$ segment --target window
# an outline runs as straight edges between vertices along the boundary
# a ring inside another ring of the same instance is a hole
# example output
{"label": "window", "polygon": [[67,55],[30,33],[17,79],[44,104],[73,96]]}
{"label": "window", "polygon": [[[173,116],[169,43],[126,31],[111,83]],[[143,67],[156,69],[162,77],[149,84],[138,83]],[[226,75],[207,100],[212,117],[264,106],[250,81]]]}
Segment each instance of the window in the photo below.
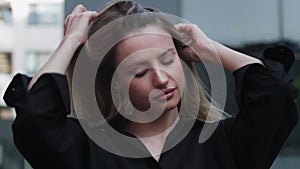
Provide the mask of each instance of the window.
{"label": "window", "polygon": [[12,11],[11,7],[9,3],[1,3],[0,1],[0,24],[2,23],[7,24],[11,24],[12,22]]}
{"label": "window", "polygon": [[11,73],[12,69],[11,53],[0,52],[0,73]]}
{"label": "window", "polygon": [[41,52],[33,51],[29,51],[28,53],[27,51],[26,57],[25,70],[27,74],[32,75],[38,71],[46,61],[50,55],[50,52]]}
{"label": "window", "polygon": [[61,19],[63,15],[62,12],[63,12],[61,4],[31,4],[29,7],[29,19],[28,23],[31,25],[56,25],[60,23],[60,19]]}

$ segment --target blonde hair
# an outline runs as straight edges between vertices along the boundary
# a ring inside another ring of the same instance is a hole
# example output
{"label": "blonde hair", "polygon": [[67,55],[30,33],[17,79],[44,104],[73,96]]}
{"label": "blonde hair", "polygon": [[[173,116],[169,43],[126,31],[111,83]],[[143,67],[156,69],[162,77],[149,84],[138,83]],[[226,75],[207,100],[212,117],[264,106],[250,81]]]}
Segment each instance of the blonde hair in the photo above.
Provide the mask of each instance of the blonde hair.
{"label": "blonde hair", "polygon": [[[161,18],[157,17],[153,14],[160,11],[156,9],[146,8],[143,7],[139,4],[133,1],[127,0],[123,0],[121,1],[113,1],[108,4],[100,11],[98,15],[95,19],[89,31],[89,37],[91,37],[94,33],[105,25],[115,20],[125,16],[138,13],[142,13],[139,20],[132,21],[126,25],[123,25],[125,29],[129,29],[129,31],[135,31],[144,28],[149,25],[163,25],[168,24],[172,27],[166,18]],[[99,66],[96,77],[95,85],[96,99],[101,112],[104,118],[109,121],[115,117],[118,113],[117,109],[114,104],[111,93],[111,83],[113,74],[116,68],[115,61],[115,46],[112,49],[108,51]],[[194,99],[199,101],[198,113],[196,118],[202,121],[211,122],[217,121],[226,118],[227,114],[213,104],[213,101],[210,96],[203,87],[193,63],[186,61],[184,61],[194,75],[196,79],[197,83],[197,89],[188,89],[191,90],[200,91],[197,95],[198,98]],[[71,84],[72,74],[75,62],[78,56],[78,49],[74,55],[69,67],[68,74],[70,84]],[[182,47],[182,43],[176,39],[173,38],[176,49],[179,55],[180,56],[187,54],[183,52],[179,49]],[[179,33],[175,29],[171,29],[168,27],[162,27],[168,32],[172,35]],[[184,97],[194,97],[196,96],[188,95]],[[188,114],[189,110],[183,111]],[[188,92],[193,93],[194,91]]]}

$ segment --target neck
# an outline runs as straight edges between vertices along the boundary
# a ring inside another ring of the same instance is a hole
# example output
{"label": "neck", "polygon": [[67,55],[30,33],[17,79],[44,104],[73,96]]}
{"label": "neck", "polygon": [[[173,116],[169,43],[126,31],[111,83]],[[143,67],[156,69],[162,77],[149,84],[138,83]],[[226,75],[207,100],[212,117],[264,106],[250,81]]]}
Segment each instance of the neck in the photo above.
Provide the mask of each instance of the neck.
{"label": "neck", "polygon": [[141,123],[131,122],[126,126],[126,130],[134,135],[139,138],[146,138],[160,135],[166,137],[169,133],[175,126],[179,120],[179,116],[178,109],[177,107],[169,111],[164,112],[160,117],[153,121],[148,123]]}

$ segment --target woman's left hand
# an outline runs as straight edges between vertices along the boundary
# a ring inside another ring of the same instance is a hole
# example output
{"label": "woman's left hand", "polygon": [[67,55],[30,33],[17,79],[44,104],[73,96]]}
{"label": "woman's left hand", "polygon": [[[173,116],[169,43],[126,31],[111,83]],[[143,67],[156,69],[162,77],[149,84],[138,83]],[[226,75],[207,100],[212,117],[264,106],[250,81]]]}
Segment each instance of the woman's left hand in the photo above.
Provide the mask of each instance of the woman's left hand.
{"label": "woman's left hand", "polygon": [[180,23],[173,26],[181,33],[184,33],[191,42],[189,44],[180,46],[181,49],[179,49],[181,54],[182,59],[187,61],[198,62],[206,61],[215,63],[219,61],[218,53],[217,52],[212,42],[212,40],[207,37],[197,25],[193,24],[188,24]]}
{"label": "woman's left hand", "polygon": [[260,60],[245,54],[238,52],[227,47],[207,37],[201,30],[197,25],[191,24],[185,24],[181,23],[174,26],[180,32],[186,34],[187,38],[191,40],[191,43],[187,45],[179,47],[179,52],[183,60],[198,62],[205,61],[222,66],[225,69],[232,72],[248,64],[257,63],[264,65]]}

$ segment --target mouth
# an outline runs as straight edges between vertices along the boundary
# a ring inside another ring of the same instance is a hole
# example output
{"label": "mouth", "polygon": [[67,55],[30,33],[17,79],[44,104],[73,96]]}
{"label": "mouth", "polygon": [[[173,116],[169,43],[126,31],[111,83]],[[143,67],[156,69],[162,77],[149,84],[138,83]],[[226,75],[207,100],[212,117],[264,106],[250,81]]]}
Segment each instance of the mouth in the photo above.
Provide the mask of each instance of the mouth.
{"label": "mouth", "polygon": [[166,98],[164,99],[169,100],[175,95],[175,89],[176,91],[177,87],[172,87],[162,90],[163,93],[160,94],[155,97],[155,99],[162,99]]}

